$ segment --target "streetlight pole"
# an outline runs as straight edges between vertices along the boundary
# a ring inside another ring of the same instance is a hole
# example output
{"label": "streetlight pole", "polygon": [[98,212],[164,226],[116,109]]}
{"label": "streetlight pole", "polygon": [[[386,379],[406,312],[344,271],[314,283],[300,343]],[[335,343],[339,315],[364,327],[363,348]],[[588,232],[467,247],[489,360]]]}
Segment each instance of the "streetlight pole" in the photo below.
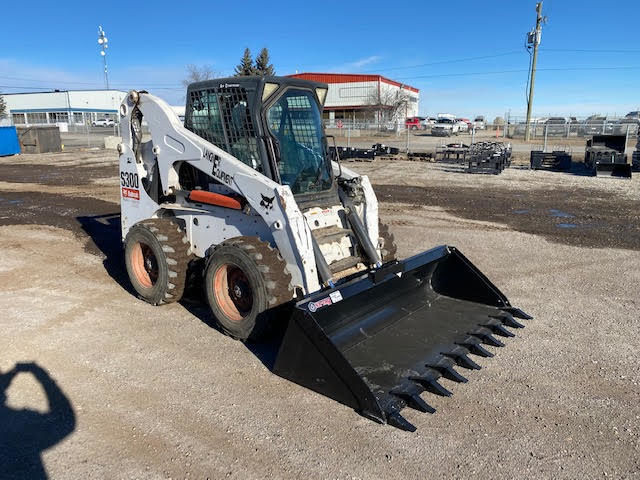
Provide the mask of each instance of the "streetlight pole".
{"label": "streetlight pole", "polygon": [[98,43],[101,47],[100,54],[103,60],[104,75],[105,85],[107,90],[109,90],[108,70],[107,69],[106,50],[108,47],[108,39],[101,25],[99,28]]}

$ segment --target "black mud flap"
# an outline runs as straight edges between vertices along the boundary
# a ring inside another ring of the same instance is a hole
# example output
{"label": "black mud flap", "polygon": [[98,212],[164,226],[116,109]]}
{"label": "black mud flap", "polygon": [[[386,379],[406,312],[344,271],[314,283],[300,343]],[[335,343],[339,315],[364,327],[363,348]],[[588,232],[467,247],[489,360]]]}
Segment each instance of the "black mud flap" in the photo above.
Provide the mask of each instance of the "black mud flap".
{"label": "black mud flap", "polygon": [[598,162],[596,165],[596,176],[601,177],[626,178],[632,178],[632,165],[625,163],[602,163]]}
{"label": "black mud flap", "polygon": [[399,413],[406,405],[423,412],[435,411],[420,395],[426,391],[438,395],[452,395],[437,380],[442,377],[458,382],[467,381],[453,366],[469,369],[481,368],[468,355],[493,356],[483,345],[500,346],[504,345],[497,337],[510,337],[514,334],[505,327],[519,328],[523,326],[514,317],[527,320],[531,317],[510,305],[507,299],[481,272],[454,247],[440,246],[400,262],[388,264],[381,270],[352,280],[336,288],[317,293],[297,303],[286,330],[274,364],[274,373],[352,407],[361,414],[380,423],[387,423],[407,431],[414,431],[415,427]]}

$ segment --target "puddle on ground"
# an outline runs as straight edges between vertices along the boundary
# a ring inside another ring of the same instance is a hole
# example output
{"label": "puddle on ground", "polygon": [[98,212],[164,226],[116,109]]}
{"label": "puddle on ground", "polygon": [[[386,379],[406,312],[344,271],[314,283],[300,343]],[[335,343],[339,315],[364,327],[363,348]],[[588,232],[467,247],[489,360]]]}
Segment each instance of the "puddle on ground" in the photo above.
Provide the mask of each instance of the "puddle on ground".
{"label": "puddle on ground", "polygon": [[557,209],[550,209],[549,211],[551,216],[561,218],[574,218],[574,215],[567,213]]}
{"label": "puddle on ground", "polygon": [[528,214],[529,212],[529,210],[525,209],[521,209],[517,210],[514,210],[513,213],[518,214]]}
{"label": "puddle on ground", "polygon": [[555,227],[568,229],[572,228],[576,228],[577,226],[577,224],[569,223],[559,223],[555,225],[557,226]]}
{"label": "puddle on ground", "polygon": [[10,205],[16,205],[24,203],[24,200],[18,199],[16,199],[8,200],[4,198],[0,198],[0,203],[6,203]]}

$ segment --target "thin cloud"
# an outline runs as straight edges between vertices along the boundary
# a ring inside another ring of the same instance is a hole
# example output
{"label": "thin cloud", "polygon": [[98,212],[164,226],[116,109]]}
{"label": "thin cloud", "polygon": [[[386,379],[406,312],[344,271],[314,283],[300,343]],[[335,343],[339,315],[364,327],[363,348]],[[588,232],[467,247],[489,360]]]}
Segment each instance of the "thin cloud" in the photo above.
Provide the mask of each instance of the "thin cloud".
{"label": "thin cloud", "polygon": [[361,70],[364,67],[378,62],[383,58],[378,55],[373,55],[371,56],[365,57],[354,61],[345,63],[329,69],[330,72],[335,72],[350,73]]}

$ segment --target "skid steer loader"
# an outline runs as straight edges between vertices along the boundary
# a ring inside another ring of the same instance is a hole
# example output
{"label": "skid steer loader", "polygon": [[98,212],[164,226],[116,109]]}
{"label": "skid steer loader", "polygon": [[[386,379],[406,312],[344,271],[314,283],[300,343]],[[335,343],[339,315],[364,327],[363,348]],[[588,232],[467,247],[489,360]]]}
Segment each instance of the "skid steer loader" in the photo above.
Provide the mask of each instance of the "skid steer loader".
{"label": "skid steer loader", "polygon": [[[122,142],[119,146],[122,233],[126,266],[132,285],[142,299],[157,305],[180,300],[192,266],[201,265],[203,291],[220,330],[241,341],[260,340],[277,322],[285,322],[273,369],[274,373],[337,400],[371,419],[413,432],[416,428],[399,413],[406,405],[427,413],[435,410],[419,395],[426,391],[445,396],[452,394],[438,381],[441,377],[461,383],[467,380],[452,367],[481,368],[468,355],[492,356],[483,345],[503,346],[495,336],[514,336],[506,327],[523,327],[515,318],[532,318],[517,308],[455,247],[440,246],[404,260],[397,260],[394,237],[378,217],[378,204],[369,180],[330,160],[328,141],[322,126],[322,111],[328,85],[287,77],[239,77],[200,82],[189,85],[184,126],[165,102],[143,91],[131,91],[120,106]],[[146,123],[150,135],[142,133]]]}

